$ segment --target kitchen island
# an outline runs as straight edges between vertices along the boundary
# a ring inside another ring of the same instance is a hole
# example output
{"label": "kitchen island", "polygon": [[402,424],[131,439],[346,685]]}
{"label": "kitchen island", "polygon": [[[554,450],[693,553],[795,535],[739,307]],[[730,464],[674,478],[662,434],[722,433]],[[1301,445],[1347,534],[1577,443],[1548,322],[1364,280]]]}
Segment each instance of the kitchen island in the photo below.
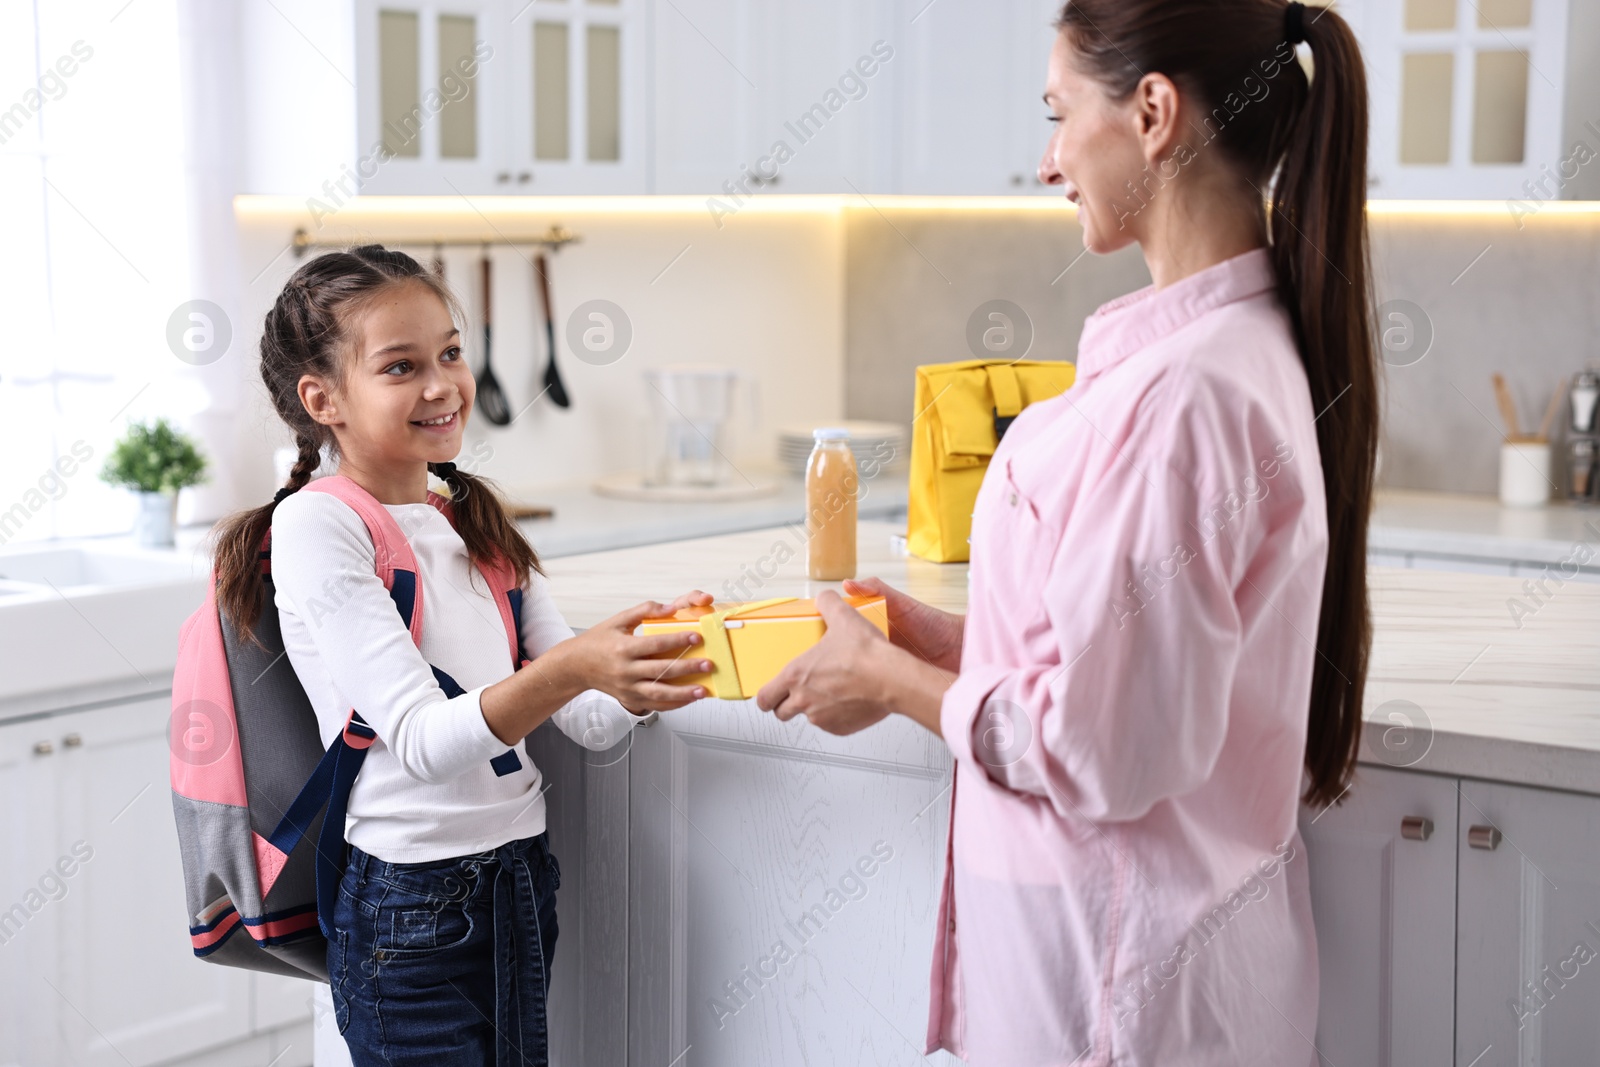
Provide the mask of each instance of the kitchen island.
{"label": "kitchen island", "polygon": [[[703,701],[664,715],[610,753],[580,753],[562,738],[536,735],[530,742],[551,779],[551,838],[585,900],[562,911],[581,932],[578,951],[557,958],[551,1017],[570,1062],[672,1063],[690,1048],[695,1063],[917,1062],[925,1024],[928,971],[948,812],[949,755],[939,739],[896,717],[848,739],[772,718],[748,702]],[[1600,883],[1587,858],[1600,852],[1600,769],[1600,587],[1571,582],[1527,590],[1522,579],[1375,567],[1370,574],[1375,632],[1359,773],[1340,808],[1304,812],[1325,980],[1318,1044],[1332,1062],[1434,1062],[1476,1041],[1464,1064],[1496,1040],[1516,1047],[1528,1023],[1506,1032],[1508,999],[1577,934],[1578,897],[1542,895],[1532,870],[1565,868],[1564,886]],[[837,584],[806,580],[801,530],[781,527],[551,560],[553,595],[572,626],[587,627],[634,603],[701,588],[723,600],[812,595]],[[902,524],[861,522],[858,568],[947,611],[965,610],[968,568],[908,558],[896,549]],[[1594,1005],[1586,992],[1538,1016],[1548,1047],[1559,1047],[1562,1025]],[[1457,894],[1471,908],[1457,946]],[[1485,1009],[1455,1014],[1455,999]]]}

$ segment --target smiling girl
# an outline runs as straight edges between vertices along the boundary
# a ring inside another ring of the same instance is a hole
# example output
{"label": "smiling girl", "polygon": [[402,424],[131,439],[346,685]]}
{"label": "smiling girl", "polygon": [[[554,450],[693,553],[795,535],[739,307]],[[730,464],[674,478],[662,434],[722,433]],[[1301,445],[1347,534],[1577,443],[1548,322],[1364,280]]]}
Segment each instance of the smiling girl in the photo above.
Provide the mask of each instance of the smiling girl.
{"label": "smiling girl", "polygon": [[[640,603],[576,637],[558,613],[536,556],[485,479],[454,468],[476,393],[460,344],[460,307],[443,283],[404,253],[366,246],[311,259],[291,276],[267,317],[260,347],[260,374],[276,410],[297,439],[299,459],[272,504],[235,515],[220,527],[216,556],[219,605],[238,627],[249,626],[263,609],[259,549],[270,526],[275,600],[287,655],[317,715],[325,744],[337,737],[354,707],[376,733],[350,793],[345,831],[350,853],[335,905],[327,960],[338,1026],[356,1064],[547,1063],[546,995],[555,940],[559,868],[548,843],[541,776],[521,742],[547,718],[587,748],[609,748],[649,711],[676,708],[704,694],[704,689],[668,684],[677,675],[709,670],[710,663],[683,657],[699,635],[631,636],[638,621],[712,599],[696,590],[668,604]],[[415,554],[428,617],[419,649],[376,569],[374,544],[359,514],[331,493],[303,493],[327,445],[339,471],[392,515]],[[520,642],[531,663],[510,664],[500,610],[475,564],[498,558],[512,563],[522,594]],[[428,492],[430,470],[448,486],[449,501]],[[649,657],[666,650],[679,655],[669,666]]]}

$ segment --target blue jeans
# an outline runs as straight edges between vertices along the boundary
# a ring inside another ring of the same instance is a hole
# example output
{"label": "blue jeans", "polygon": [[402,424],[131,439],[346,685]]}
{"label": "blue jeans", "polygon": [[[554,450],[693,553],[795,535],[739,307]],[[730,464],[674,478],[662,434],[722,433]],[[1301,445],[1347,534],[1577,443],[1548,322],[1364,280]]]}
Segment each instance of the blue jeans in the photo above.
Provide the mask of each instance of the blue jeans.
{"label": "blue jeans", "polygon": [[550,964],[557,935],[555,895],[561,876],[545,832],[483,852],[431,862],[387,863],[352,846],[332,918],[336,937],[329,942],[328,963],[336,1020],[356,1067],[407,1065],[483,1064],[544,1066],[548,1064],[546,1008]]}

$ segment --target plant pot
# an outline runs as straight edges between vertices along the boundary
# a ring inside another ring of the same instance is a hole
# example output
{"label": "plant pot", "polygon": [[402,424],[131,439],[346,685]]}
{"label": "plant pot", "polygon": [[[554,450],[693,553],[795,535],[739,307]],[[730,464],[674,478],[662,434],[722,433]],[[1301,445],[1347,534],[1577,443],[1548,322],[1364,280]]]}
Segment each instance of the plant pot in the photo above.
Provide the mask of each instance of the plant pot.
{"label": "plant pot", "polygon": [[177,493],[138,491],[136,495],[139,503],[134,530],[136,541],[141,547],[172,547],[175,543]]}

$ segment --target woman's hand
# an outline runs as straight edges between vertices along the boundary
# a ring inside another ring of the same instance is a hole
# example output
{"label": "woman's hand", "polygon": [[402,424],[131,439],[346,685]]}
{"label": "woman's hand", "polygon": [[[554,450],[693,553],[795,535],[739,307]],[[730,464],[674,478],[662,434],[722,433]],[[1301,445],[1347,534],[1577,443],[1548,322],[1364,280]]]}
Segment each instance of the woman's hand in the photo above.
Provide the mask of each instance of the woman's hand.
{"label": "woman's hand", "polygon": [[890,637],[893,644],[910,652],[920,659],[948,671],[958,671],[964,632],[964,617],[943,611],[921,602],[874,577],[861,580],[850,579],[843,582],[846,594],[861,596],[885,596]]}
{"label": "woman's hand", "polygon": [[[574,657],[575,666],[587,684],[616,698],[632,715],[675,709],[707,695],[704,687],[669,684],[668,679],[711,671],[711,662],[690,655],[690,650],[703,639],[697,630],[651,635],[633,635],[633,630],[645,619],[666,617],[685,607],[711,605],[713,597],[696,589],[665,605],[654,601],[640,603],[613,616],[565,643],[573,646],[567,654]],[[672,659],[654,658],[658,653],[676,653]]]}
{"label": "woman's hand", "polygon": [[757,705],[783,721],[804,714],[813,725],[833,734],[852,734],[887,717],[891,709],[878,697],[882,653],[895,654],[879,630],[830,590],[817,596],[816,603],[827,629],[817,644],[793,660],[756,695]]}

